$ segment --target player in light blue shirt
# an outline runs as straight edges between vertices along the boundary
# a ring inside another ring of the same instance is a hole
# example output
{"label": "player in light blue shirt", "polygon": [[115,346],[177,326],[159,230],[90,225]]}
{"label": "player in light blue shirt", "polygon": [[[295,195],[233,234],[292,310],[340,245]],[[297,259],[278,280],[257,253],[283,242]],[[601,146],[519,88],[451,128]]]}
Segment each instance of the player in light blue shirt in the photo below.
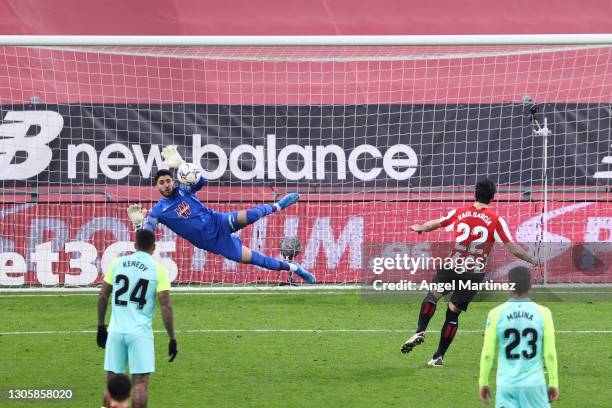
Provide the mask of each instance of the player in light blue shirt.
{"label": "player in light blue shirt", "polygon": [[[136,229],[142,228],[154,231],[160,222],[198,248],[206,250],[237,262],[256,265],[271,270],[285,270],[294,272],[310,285],[317,281],[313,275],[296,262],[284,262],[262,254],[243,245],[241,239],[234,233],[266,216],[295,204],[299,199],[299,194],[292,192],[276,203],[260,205],[251,209],[226,213],[218,212],[208,208],[202,204],[196,194],[208,181],[198,173],[197,179],[192,185],[176,184],[169,170],[161,169],[155,175],[155,184],[162,197],[146,216],[147,211],[136,204],[129,206],[128,215]],[[174,146],[166,146],[161,153],[165,159],[164,164],[171,168],[178,168],[185,163]]]}
{"label": "player in light blue shirt", "polygon": [[[169,351],[170,361],[174,360],[178,351],[173,325],[173,316],[169,293],[170,285],[166,269],[152,258],[155,247],[155,234],[148,230],[138,230],[136,234],[135,248],[137,252],[131,255],[117,258],[112,262],[104,277],[98,303],[98,322],[97,345],[106,349],[105,354],[104,368],[108,373],[108,381],[115,375],[125,373],[127,365],[132,376],[134,407],[146,407],[149,375],[155,371],[155,361],[152,323],[157,297],[160,301],[162,318],[169,337]],[[110,296],[112,303],[112,310],[108,332],[105,325],[105,316]],[[104,403],[109,403],[109,393],[105,390]]]}
{"label": "player in light blue shirt", "polygon": [[[491,310],[488,315],[480,366],[480,399],[487,404],[491,396],[489,378],[497,345],[499,345],[497,374],[496,384],[497,386],[495,406],[499,408],[532,408],[550,407],[549,401],[557,400],[559,391],[554,327],[550,310],[528,299],[531,275],[527,268],[518,267],[509,271],[509,282],[514,285],[514,293],[508,301]],[[547,389],[544,371],[544,364],[548,371],[549,384]]]}

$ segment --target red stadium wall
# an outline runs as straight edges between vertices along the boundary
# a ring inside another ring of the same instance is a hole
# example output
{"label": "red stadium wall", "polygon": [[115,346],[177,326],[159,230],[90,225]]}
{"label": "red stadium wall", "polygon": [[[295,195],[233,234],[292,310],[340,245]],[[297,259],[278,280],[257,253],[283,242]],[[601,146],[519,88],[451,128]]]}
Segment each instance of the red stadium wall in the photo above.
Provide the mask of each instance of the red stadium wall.
{"label": "red stadium wall", "polygon": [[[296,229],[305,249],[299,260],[316,274],[320,282],[357,282],[372,278],[370,260],[399,244],[409,251],[418,248],[435,256],[447,257],[443,245],[439,251],[428,243],[449,241],[449,233],[441,232],[425,237],[407,232],[406,226],[424,217],[440,215],[461,204],[456,202],[423,203],[399,202],[352,202],[341,206],[333,202],[305,202],[288,210],[283,216],[270,216],[255,226],[245,229],[241,235],[245,244],[277,257],[280,238]],[[5,267],[1,269],[0,285],[45,284],[89,285],[99,281],[103,267],[115,256],[127,250],[131,235],[123,203],[107,204],[98,203],[86,206],[67,204],[38,204],[0,205],[0,212],[3,216],[0,226]],[[540,254],[550,256],[548,283],[612,283],[609,266],[612,262],[612,224],[611,219],[597,216],[608,209],[608,203],[556,203],[550,205],[545,216],[548,220],[547,248],[540,247]],[[160,229],[158,247],[175,283],[211,283],[236,284],[283,281],[286,275],[225,261],[220,257],[195,250],[189,243],[165,230]],[[501,214],[506,214],[515,239],[530,245],[541,240],[539,224],[543,215],[539,203],[500,203],[494,207]],[[495,250],[490,257],[490,270],[503,272],[516,261],[503,250]],[[254,203],[212,205],[218,210],[227,211],[243,208]],[[415,278],[429,277],[431,270],[416,273]],[[536,279],[542,281],[540,269],[536,274]],[[580,241],[588,244],[576,246]]]}
{"label": "red stadium wall", "polygon": [[298,0],[271,0],[265,1],[235,0],[223,2],[206,2],[195,0],[145,0],[90,2],[84,7],[83,2],[75,0],[57,0],[46,2],[35,0],[0,0],[0,34],[179,35],[297,35],[414,34],[504,34],[609,33],[611,5],[607,0],[580,1],[576,0],[519,0],[507,2],[474,0],[466,1],[443,0],[431,2],[384,0],[375,2],[364,0],[315,0],[306,2]]}

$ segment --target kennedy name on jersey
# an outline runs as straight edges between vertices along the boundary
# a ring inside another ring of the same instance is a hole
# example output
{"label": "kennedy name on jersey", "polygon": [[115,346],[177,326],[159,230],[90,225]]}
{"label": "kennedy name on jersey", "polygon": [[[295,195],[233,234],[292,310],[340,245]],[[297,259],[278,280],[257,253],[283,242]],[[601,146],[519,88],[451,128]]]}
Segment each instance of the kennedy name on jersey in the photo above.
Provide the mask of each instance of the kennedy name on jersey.
{"label": "kennedy name on jersey", "polygon": [[460,220],[467,217],[473,217],[478,218],[482,220],[488,225],[490,225],[492,221],[485,213],[483,213],[476,211],[469,210],[460,214],[457,218]]}
{"label": "kennedy name on jersey", "polygon": [[123,268],[127,268],[129,267],[136,268],[140,270],[145,271],[148,269],[147,266],[138,261],[128,260],[127,261],[123,261],[122,264]]}

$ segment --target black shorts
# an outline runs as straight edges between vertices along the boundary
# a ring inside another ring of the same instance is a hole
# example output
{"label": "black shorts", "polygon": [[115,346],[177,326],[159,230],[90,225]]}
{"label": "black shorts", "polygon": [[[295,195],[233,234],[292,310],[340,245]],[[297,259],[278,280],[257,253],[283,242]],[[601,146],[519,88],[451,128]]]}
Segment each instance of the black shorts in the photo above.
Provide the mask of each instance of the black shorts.
{"label": "black shorts", "polygon": [[477,291],[463,288],[459,290],[459,281],[477,283],[484,281],[485,273],[474,273],[468,272],[460,274],[456,273],[453,269],[438,269],[431,283],[454,283],[457,290],[448,290],[442,293],[445,295],[452,292],[450,300],[455,306],[464,311],[466,311],[470,302],[474,299]]}

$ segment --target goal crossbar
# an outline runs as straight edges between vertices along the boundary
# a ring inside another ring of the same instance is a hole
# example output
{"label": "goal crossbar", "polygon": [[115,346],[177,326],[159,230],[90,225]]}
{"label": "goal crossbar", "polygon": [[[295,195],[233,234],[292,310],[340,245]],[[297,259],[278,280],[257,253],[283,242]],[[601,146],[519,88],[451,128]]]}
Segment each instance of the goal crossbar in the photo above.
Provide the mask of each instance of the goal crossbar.
{"label": "goal crossbar", "polygon": [[612,44],[612,33],[610,34],[531,34],[509,35],[356,35],[334,36],[330,35],[288,36],[103,36],[81,35],[0,35],[0,45],[25,46],[450,46],[514,45],[599,45]]}

